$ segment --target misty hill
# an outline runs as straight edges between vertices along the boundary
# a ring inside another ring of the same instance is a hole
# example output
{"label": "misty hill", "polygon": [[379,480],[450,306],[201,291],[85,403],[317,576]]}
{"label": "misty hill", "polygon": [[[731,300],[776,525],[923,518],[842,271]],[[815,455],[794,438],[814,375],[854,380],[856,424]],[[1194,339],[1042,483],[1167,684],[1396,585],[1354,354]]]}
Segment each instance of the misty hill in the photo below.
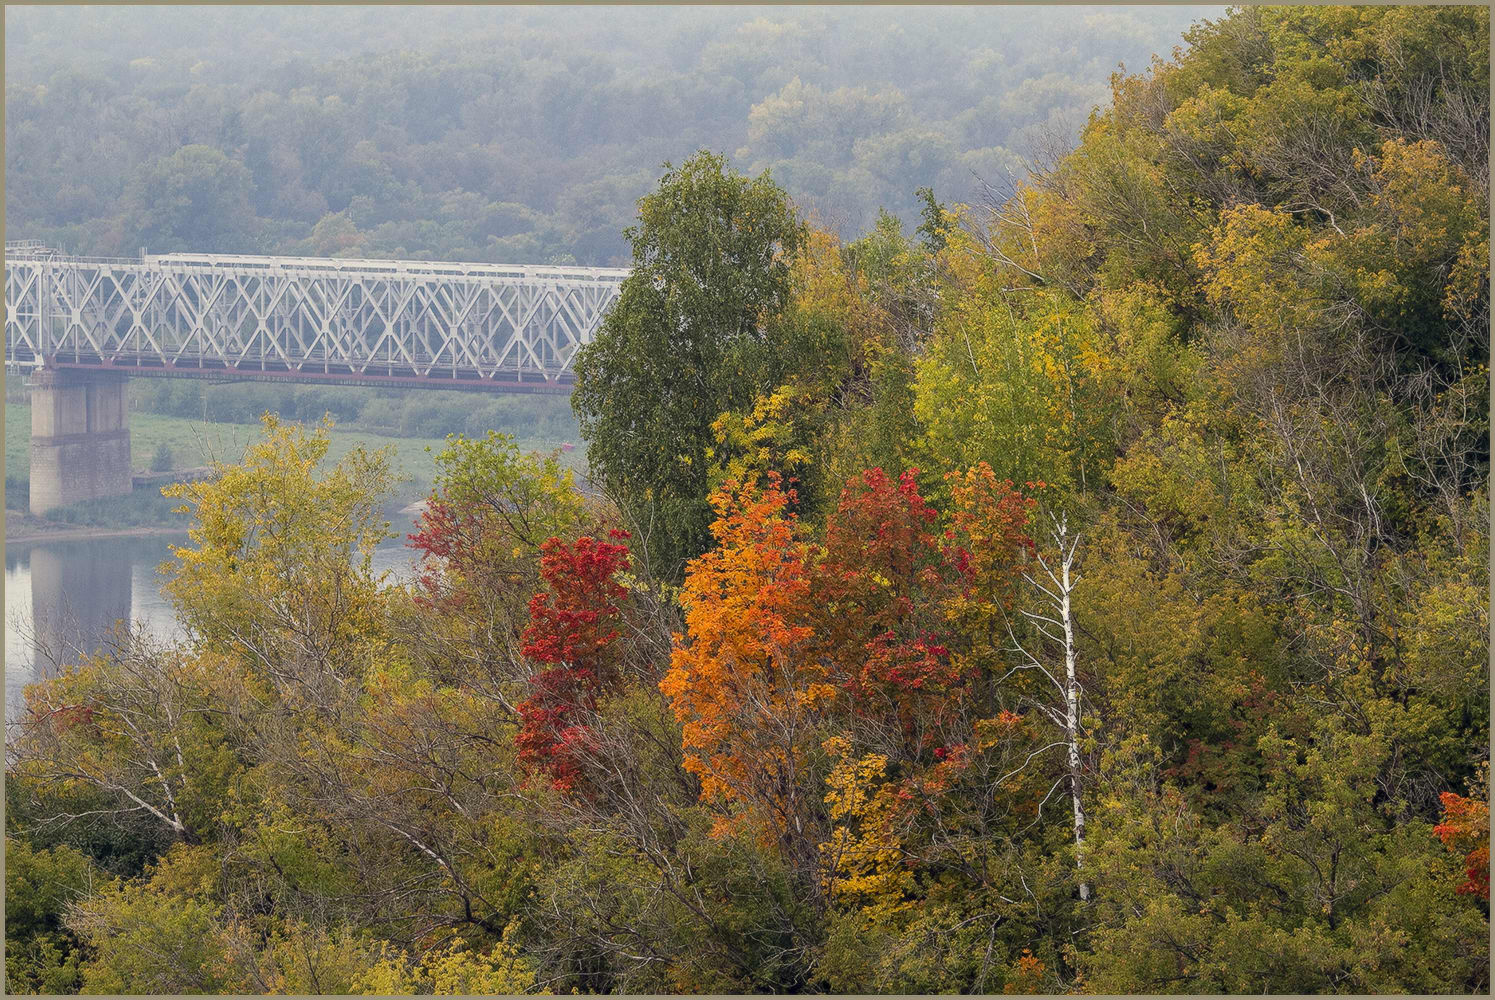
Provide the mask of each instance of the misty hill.
{"label": "misty hill", "polygon": [[678,163],[701,146],[726,153],[740,170],[770,169],[799,205],[845,236],[867,229],[881,207],[911,218],[917,188],[931,185],[942,202],[969,202],[1024,167],[1025,159],[1070,141],[1093,107],[1108,100],[1108,77],[1122,64],[1134,72],[1178,44],[1189,25],[1220,8],[639,8],[51,7],[6,10],[6,211],[10,238],[40,238],[78,253],[124,255],[140,249],[297,253],[604,264],[624,262],[623,229],[667,160]]}

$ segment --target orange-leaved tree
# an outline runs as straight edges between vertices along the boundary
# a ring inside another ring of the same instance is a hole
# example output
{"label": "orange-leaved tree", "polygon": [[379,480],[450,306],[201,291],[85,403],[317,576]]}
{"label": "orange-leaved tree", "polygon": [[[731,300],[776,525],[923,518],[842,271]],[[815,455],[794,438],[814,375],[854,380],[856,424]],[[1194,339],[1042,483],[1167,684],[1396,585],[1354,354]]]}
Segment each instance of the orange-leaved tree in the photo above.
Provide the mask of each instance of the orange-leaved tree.
{"label": "orange-leaved tree", "polygon": [[814,649],[809,568],[813,553],[788,508],[794,497],[776,474],[769,474],[762,488],[727,484],[711,498],[717,515],[711,529],[716,546],[689,564],[681,599],[685,614],[686,634],[676,637],[670,669],[660,684],[681,724],[686,768],[701,779],[701,799],[722,809],[718,833],[745,823],[767,842],[778,841],[790,857],[813,859],[822,804],[809,768],[818,747],[817,724],[837,693]]}
{"label": "orange-leaved tree", "polygon": [[1473,795],[1466,797],[1450,792],[1442,793],[1443,820],[1433,829],[1449,850],[1464,855],[1465,880],[1456,891],[1462,894],[1476,895],[1486,901],[1490,899],[1490,827],[1488,793],[1488,765],[1485,765],[1481,776],[1486,787],[1484,798]]}

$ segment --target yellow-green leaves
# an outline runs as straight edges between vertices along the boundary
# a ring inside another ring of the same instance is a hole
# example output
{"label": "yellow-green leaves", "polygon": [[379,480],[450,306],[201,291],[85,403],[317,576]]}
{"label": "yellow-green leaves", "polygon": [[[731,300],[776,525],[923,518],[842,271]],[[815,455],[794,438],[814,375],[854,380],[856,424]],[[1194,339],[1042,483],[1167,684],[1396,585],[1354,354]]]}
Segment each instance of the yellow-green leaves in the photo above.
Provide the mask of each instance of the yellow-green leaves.
{"label": "yellow-green leaves", "polygon": [[508,940],[515,927],[511,924],[500,941],[485,952],[476,950],[460,939],[415,958],[386,944],[371,967],[356,976],[351,993],[367,995],[432,995],[485,996],[551,992],[535,989],[537,976],[534,968]]}
{"label": "yellow-green leaves", "polygon": [[925,433],[919,442],[921,468],[938,473],[988,462],[999,476],[1016,482],[1039,481],[1081,489],[1098,485],[1105,467],[1114,403],[1108,396],[1104,378],[1113,361],[1083,303],[1062,292],[1035,291],[1019,297],[994,293],[977,274],[975,280],[946,289],[945,307],[928,354],[918,362],[914,407]]}
{"label": "yellow-green leaves", "polygon": [[240,464],[218,466],[213,480],[169,486],[163,493],[184,501],[182,509],[195,516],[190,545],[175,548],[164,588],[182,619],[208,647],[246,661],[260,671],[278,677],[328,672],[344,677],[359,673],[377,642],[379,597],[371,563],[374,547],[390,534],[379,509],[392,483],[388,455],[355,449],[330,468],[325,468],[330,422],[310,431],[267,414],[264,439],[248,447]]}

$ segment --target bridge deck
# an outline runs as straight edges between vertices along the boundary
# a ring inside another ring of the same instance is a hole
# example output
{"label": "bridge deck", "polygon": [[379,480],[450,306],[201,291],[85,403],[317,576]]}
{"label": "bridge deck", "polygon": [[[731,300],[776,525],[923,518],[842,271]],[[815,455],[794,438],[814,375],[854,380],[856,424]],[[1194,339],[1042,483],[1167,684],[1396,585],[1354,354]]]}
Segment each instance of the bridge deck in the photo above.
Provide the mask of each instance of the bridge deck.
{"label": "bridge deck", "polygon": [[35,246],[6,246],[6,366],[11,369],[54,368],[102,369],[151,376],[403,385],[507,391],[563,391],[572,382],[575,354],[594,336],[628,273],[626,269],[417,261],[184,254],[149,255],[135,261],[69,258]]}

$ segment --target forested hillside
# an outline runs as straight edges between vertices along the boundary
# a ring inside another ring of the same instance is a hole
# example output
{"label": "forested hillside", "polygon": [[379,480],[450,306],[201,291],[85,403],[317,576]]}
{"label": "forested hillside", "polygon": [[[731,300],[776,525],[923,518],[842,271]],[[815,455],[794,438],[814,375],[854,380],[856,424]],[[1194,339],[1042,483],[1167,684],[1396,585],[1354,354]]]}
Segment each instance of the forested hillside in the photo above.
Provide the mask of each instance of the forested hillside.
{"label": "forested hillside", "polygon": [[650,176],[625,236],[634,272],[580,365],[573,404],[590,451],[586,495],[557,463],[495,435],[452,439],[412,545],[421,575],[402,587],[371,573],[389,467],[379,453],[326,461],[326,432],[267,418],[264,439],[214,480],[177,489],[199,526],[169,567],[169,593],[192,638],[172,647],[133,638],[32,689],[7,747],[7,972],[10,991],[215,992],[1489,993],[1489,12],[1478,7],[1249,8],[1195,27],[1177,56],[1116,81],[1076,142],[992,204],[962,205],[938,189],[846,238],[767,175],[704,150]]}
{"label": "forested hillside", "polygon": [[755,173],[769,167],[798,203],[845,237],[871,224],[879,207],[910,212],[916,188],[927,185],[956,200],[975,202],[981,180],[1000,182],[1051,136],[1068,144],[1121,62],[1141,69],[1155,52],[1169,52],[1200,8],[815,9],[811,8],[475,8],[201,7],[188,18],[168,7],[18,8],[6,11],[6,236],[40,239],[78,253],[120,255],[178,250],[361,255],[600,265],[627,261],[621,233],[662,164],[704,147],[730,154]]}

